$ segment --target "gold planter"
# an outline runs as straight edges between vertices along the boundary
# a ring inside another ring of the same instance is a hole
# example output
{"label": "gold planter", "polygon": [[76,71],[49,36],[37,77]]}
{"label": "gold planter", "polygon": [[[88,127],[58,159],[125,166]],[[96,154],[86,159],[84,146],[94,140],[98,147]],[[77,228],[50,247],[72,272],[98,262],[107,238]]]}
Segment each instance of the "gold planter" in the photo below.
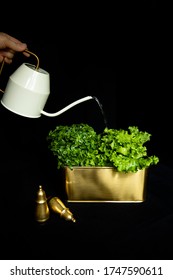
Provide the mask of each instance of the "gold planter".
{"label": "gold planter", "polygon": [[75,167],[74,166],[72,170],[65,166],[65,188],[67,196],[67,200],[70,202],[143,202],[146,197],[146,185],[147,169],[141,170],[135,173],[127,173],[117,172],[114,168],[108,167]]}

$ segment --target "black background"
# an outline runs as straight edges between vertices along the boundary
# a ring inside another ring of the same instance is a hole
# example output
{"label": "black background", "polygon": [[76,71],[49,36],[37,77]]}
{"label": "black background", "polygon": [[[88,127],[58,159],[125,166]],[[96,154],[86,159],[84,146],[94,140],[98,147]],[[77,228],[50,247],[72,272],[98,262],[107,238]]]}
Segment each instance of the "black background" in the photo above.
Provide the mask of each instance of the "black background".
{"label": "black background", "polygon": [[[59,116],[54,118],[43,116],[37,119],[23,118],[8,111],[0,106],[1,130],[1,180],[2,222],[1,231],[7,250],[1,252],[2,258],[73,258],[74,249],[80,258],[85,258],[87,253],[92,251],[91,258],[167,258],[166,251],[171,245],[172,221],[172,137],[171,120],[172,106],[169,86],[169,75],[164,63],[163,53],[166,49],[161,45],[164,29],[160,22],[155,1],[143,1],[139,5],[123,3],[119,6],[86,4],[66,7],[41,6],[38,11],[30,4],[11,17],[11,27],[1,24],[3,31],[27,43],[28,49],[39,57],[40,67],[50,72],[51,92],[44,110],[48,112],[56,112],[77,99],[90,95],[96,96],[102,105],[107,119],[108,127],[126,129],[130,125],[136,125],[142,130],[148,131],[152,136],[148,148],[149,153],[159,156],[160,160],[158,166],[151,170],[148,185],[148,200],[141,205],[90,205],[70,205],[80,221],[77,226],[56,218],[41,227],[33,222],[34,200],[39,184],[43,185],[47,195],[55,195],[64,199],[61,172],[56,169],[56,161],[48,150],[46,138],[50,130],[61,124],[68,124],[84,122],[90,124],[98,131],[102,131],[104,127],[103,117],[96,101],[88,101],[76,106]],[[34,57],[27,58],[20,54],[16,54],[12,64],[4,66],[0,79],[1,89],[4,89],[9,77],[21,63],[26,62],[36,63]],[[62,238],[64,245],[61,254],[55,255],[59,247],[52,248],[57,236],[57,247]],[[99,254],[102,247],[105,254]],[[93,231],[96,223],[97,230]]]}

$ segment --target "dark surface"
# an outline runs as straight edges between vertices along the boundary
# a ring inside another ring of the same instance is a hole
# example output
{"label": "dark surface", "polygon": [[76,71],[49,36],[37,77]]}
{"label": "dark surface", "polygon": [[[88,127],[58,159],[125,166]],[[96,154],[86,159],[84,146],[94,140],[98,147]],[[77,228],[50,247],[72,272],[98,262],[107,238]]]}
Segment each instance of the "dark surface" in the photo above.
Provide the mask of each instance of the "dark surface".
{"label": "dark surface", "polygon": [[[34,217],[36,192],[39,186],[35,184],[37,177],[32,182],[29,180],[30,169],[25,172],[15,172],[15,166],[13,172],[4,174],[5,178],[1,177],[3,184],[1,187],[1,238],[3,245],[1,248],[1,259],[172,259],[172,254],[173,244],[172,240],[173,228],[173,210],[172,197],[173,193],[172,184],[172,169],[161,165],[150,169],[147,186],[147,199],[141,203],[68,203],[59,192],[60,181],[54,181],[54,195],[58,196],[71,211],[76,219],[76,223],[62,219],[58,214],[52,213],[48,221],[43,224],[36,222]],[[48,188],[52,186],[48,184],[43,186],[48,196],[53,193]]]}
{"label": "dark surface", "polygon": [[[54,129],[56,125],[83,122],[89,123],[97,130],[101,131],[104,127],[103,118],[97,104],[92,101],[88,101],[55,118],[42,117],[38,119],[28,119],[12,114],[0,105],[1,133],[0,141],[1,149],[1,167],[0,171],[1,185],[1,211],[0,234],[1,246],[0,259],[155,259],[172,259],[173,245],[172,237],[173,233],[173,185],[172,112],[172,100],[168,87],[170,75],[165,67],[161,66],[164,61],[160,47],[161,34],[162,30],[158,28],[156,12],[154,2],[144,1],[136,12],[132,7],[126,10],[114,10],[112,14],[108,13],[106,18],[97,10],[98,20],[94,15],[88,18],[80,14],[80,23],[74,15],[72,20],[65,18],[55,29],[51,29],[49,33],[39,26],[20,28],[2,30],[28,43],[28,48],[40,57],[40,67],[48,71],[51,79],[51,94],[45,108],[49,112],[56,112],[79,98],[89,95],[96,95],[102,104],[107,118],[109,127],[126,129],[130,125],[136,125],[142,130],[146,130],[152,134],[151,140],[148,144],[148,153],[158,155],[160,159],[159,164],[150,169],[147,185],[147,200],[142,203],[66,203],[61,172],[56,169],[56,161],[48,150],[46,137],[50,129]],[[39,184],[42,185],[47,195],[54,195],[59,197],[65,202],[76,218],[76,223],[63,220],[57,215],[52,214],[49,220],[43,225],[38,224],[34,219],[35,199]],[[1,89],[5,88],[9,76],[23,61],[36,62],[31,58],[23,58],[22,54],[17,54],[11,66],[5,65],[1,75]],[[38,17],[36,22],[43,22]]]}

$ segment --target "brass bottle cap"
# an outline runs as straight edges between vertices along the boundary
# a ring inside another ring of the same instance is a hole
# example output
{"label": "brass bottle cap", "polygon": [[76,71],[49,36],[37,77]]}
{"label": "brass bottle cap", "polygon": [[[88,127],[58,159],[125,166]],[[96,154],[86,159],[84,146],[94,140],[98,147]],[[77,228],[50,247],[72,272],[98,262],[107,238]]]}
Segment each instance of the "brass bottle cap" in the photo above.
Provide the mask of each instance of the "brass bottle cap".
{"label": "brass bottle cap", "polygon": [[76,222],[75,218],[74,218],[72,213],[70,211],[58,197],[53,197],[49,200],[48,205],[49,203],[49,208],[56,213],[58,213],[60,216],[61,217],[65,219],[66,220],[71,220],[72,222]]}
{"label": "brass bottle cap", "polygon": [[39,189],[37,193],[36,202],[39,203],[45,203],[47,200],[45,192],[43,189],[41,185],[40,184]]}

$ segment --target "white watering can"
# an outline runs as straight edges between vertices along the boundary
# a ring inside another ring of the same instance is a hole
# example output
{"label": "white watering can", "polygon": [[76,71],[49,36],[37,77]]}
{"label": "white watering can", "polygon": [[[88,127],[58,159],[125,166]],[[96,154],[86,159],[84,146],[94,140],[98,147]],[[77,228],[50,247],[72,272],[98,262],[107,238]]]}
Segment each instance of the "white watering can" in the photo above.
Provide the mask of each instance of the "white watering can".
{"label": "white watering can", "polygon": [[[37,58],[37,66],[27,63],[23,63],[9,78],[8,82],[4,91],[0,89],[4,93],[0,103],[9,110],[19,115],[31,118],[37,118],[41,116],[41,114],[45,115],[49,117],[54,117],[59,115],[68,110],[72,107],[78,104],[91,99],[97,99],[92,96],[87,96],[76,101],[70,104],[61,110],[55,113],[48,113],[43,110],[49,96],[50,92],[50,76],[48,72],[39,67],[39,60],[37,56],[33,53],[27,50],[25,50],[29,53],[33,55]],[[1,68],[0,75],[2,70],[4,63],[3,61]]]}

